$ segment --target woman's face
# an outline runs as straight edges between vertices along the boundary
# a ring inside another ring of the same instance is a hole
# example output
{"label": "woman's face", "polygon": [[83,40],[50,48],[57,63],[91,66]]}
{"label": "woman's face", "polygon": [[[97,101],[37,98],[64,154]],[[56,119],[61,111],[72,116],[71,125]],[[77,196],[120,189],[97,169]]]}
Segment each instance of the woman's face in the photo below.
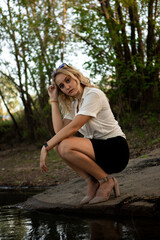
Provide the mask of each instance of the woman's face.
{"label": "woman's face", "polygon": [[78,84],[76,80],[75,80],[71,77],[68,75],[66,75],[62,73],[61,73],[57,75],[55,80],[56,84],[61,91],[65,94],[69,96],[76,97],[80,94],[81,89],[79,88],[81,88]]}

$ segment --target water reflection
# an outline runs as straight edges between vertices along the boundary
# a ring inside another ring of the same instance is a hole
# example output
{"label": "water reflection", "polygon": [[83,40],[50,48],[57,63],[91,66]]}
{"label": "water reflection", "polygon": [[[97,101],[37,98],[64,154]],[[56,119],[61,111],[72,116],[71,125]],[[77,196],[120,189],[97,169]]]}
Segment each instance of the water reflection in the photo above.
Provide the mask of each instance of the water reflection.
{"label": "water reflection", "polygon": [[15,209],[6,207],[0,208],[0,240],[51,240],[49,239],[58,240],[123,240],[142,240],[147,239],[158,240],[160,239],[160,235],[159,231],[160,227],[160,222],[133,220],[135,219],[127,220],[98,219],[97,220],[84,218],[84,219],[76,217],[67,217],[67,216],[42,213],[34,212],[26,212],[19,209]]}
{"label": "water reflection", "polygon": [[160,240],[160,221],[149,220],[127,219],[127,220],[115,218],[116,219],[110,219],[104,218],[104,219],[75,217],[72,216],[49,214],[37,212],[27,212],[20,209],[16,209],[10,206],[7,206],[7,204],[14,204],[23,201],[32,194],[28,193],[28,195],[20,194],[19,197],[12,193],[4,194],[0,194],[0,205],[4,205],[0,209],[0,240],[121,240],[147,240],[145,239]]}
{"label": "water reflection", "polygon": [[58,216],[51,214],[45,214],[32,212],[32,213],[27,212],[17,209],[13,209],[1,208],[0,213],[0,239],[7,240],[35,240],[39,239],[43,240],[44,239],[65,240],[90,239],[90,230],[89,226],[86,222],[74,217],[70,218],[63,216]]}
{"label": "water reflection", "polygon": [[89,240],[144,240],[149,239],[156,240],[160,239],[160,221],[156,221],[147,219],[136,219],[132,218],[134,219],[121,219],[117,220],[113,219],[107,219],[91,220],[93,219],[86,221],[89,223],[91,231],[91,239]]}
{"label": "water reflection", "polygon": [[105,240],[109,239],[116,240],[122,239],[123,232],[122,231],[122,227],[123,227],[121,223],[113,221],[114,220],[89,220],[88,222],[90,226],[91,230],[91,240],[99,240],[97,239]]}

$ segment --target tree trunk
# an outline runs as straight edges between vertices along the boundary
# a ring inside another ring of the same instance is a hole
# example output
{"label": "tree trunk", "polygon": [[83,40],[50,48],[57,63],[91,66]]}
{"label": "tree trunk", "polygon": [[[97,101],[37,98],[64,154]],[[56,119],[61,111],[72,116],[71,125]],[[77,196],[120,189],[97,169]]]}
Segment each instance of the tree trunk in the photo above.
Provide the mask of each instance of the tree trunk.
{"label": "tree trunk", "polygon": [[22,141],[22,135],[17,123],[14,117],[10,111],[8,107],[6,102],[5,101],[4,96],[3,96],[1,91],[0,90],[0,94],[3,102],[7,110],[7,111],[11,118],[13,122],[14,126],[19,138],[19,141]]}

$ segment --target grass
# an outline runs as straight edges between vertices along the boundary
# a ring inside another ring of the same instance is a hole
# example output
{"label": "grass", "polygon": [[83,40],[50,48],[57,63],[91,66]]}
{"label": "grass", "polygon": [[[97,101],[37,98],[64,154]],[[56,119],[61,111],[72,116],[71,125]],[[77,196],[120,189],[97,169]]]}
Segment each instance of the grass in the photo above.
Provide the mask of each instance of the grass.
{"label": "grass", "polygon": [[128,123],[126,124],[125,125],[123,129],[127,137],[128,142],[130,147],[131,156],[133,157],[137,157],[142,155],[146,155],[147,153],[153,149],[158,148],[160,147],[160,117],[158,113],[152,113],[154,114],[149,113],[148,115],[146,114],[139,115],[131,118],[129,119],[128,117]]}
{"label": "grass", "polygon": [[39,165],[40,149],[35,145],[18,144],[11,148],[0,152],[0,159],[2,159],[0,162],[0,185],[2,186],[6,185],[11,186],[20,186],[24,185],[31,186],[50,186],[69,178],[71,175],[71,170],[67,168],[65,163],[61,159],[54,150],[48,151],[47,161],[48,173],[41,173]]}

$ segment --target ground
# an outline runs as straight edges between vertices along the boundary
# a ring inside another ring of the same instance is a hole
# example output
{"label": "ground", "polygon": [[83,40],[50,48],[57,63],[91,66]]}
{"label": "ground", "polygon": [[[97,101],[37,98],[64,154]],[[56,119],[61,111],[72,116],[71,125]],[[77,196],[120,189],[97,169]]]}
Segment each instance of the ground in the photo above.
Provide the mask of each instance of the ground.
{"label": "ground", "polygon": [[48,154],[47,163],[48,169],[49,169],[47,173],[42,173],[39,166],[40,148],[35,145],[28,145],[24,144],[16,144],[13,146],[6,149],[1,149],[0,154],[0,186],[12,186],[17,187],[28,186],[32,187],[39,186],[49,186],[61,183],[66,181],[75,176],[74,172],[68,167],[62,161],[53,150]]}
{"label": "ground", "polygon": [[[40,147],[35,144],[16,143],[11,145],[4,144],[0,144],[0,186],[12,186],[16,187],[29,186],[35,187],[36,186],[40,186],[44,187],[62,183],[74,178],[78,175],[72,171],[57,155],[53,150],[49,152],[47,159],[48,173],[41,173],[39,166]],[[136,136],[131,130],[127,135],[127,137],[130,149],[130,159],[132,159],[141,156],[147,157],[148,153],[155,149],[160,149],[160,142],[159,135],[158,131],[149,131],[154,133],[148,137],[147,132],[142,136],[139,132]]]}

